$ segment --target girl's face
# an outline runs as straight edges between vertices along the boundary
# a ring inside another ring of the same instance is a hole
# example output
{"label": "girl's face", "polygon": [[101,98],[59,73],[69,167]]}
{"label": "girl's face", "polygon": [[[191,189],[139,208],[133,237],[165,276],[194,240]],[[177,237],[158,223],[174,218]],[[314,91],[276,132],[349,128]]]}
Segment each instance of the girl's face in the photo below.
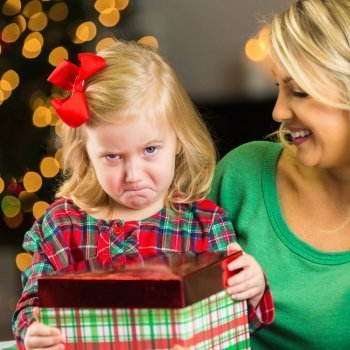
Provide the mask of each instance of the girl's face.
{"label": "girl's face", "polygon": [[87,128],[87,151],[99,182],[106,193],[114,200],[116,205],[115,214],[118,218],[130,218],[139,219],[151,216],[163,208],[165,204],[165,200],[174,177],[175,159],[180,150],[176,135],[165,123],[157,124],[150,118],[136,116],[125,124],[105,124],[91,128]]}
{"label": "girl's face", "polygon": [[[273,119],[278,122],[284,122],[291,134],[292,141],[296,147],[296,158],[302,165],[310,167],[328,168],[329,169],[345,166],[350,167],[350,119],[349,112],[338,109],[324,104],[316,100],[303,91],[286,71],[275,67],[273,73],[277,81],[279,88],[278,97],[273,112]],[[333,91],[329,91],[328,96],[332,98],[336,101],[336,97],[332,95]]]}

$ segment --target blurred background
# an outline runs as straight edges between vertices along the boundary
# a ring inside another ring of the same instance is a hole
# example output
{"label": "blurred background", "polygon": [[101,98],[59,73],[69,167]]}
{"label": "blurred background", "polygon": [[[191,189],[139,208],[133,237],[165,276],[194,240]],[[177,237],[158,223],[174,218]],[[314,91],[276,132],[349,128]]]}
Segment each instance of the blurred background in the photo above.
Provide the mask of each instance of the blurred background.
{"label": "blurred background", "polygon": [[0,341],[12,339],[11,317],[21,291],[20,272],[31,263],[31,256],[25,253],[21,247],[25,232],[54,199],[56,181],[60,174],[60,146],[57,137],[60,132],[60,122],[50,106],[50,99],[62,93],[46,82],[47,75],[65,58],[77,63],[77,53],[86,51],[97,52],[111,43],[114,39],[139,41],[145,45],[157,46],[174,67],[209,126],[216,142],[220,157],[238,145],[251,140],[263,139],[277,127],[270,118],[276,93],[274,86],[264,69],[264,43],[256,39],[255,35],[265,19],[269,19],[271,14],[288,6],[290,0],[68,0],[30,0],[0,0],[0,269],[1,273],[0,294]]}

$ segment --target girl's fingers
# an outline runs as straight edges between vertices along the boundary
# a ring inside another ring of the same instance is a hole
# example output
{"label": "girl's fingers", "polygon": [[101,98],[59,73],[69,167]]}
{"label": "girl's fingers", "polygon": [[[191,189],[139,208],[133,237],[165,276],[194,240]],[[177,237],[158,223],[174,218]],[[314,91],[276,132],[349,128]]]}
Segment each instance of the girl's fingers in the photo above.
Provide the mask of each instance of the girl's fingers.
{"label": "girl's fingers", "polygon": [[31,346],[31,348],[35,347],[36,348],[43,348],[48,349],[46,348],[53,347],[59,345],[63,345],[63,338],[60,336],[41,337],[37,336],[32,336],[28,343],[28,346]]}
{"label": "girl's fingers", "polygon": [[232,299],[235,300],[248,300],[254,297],[258,294],[258,292],[256,288],[254,288],[242,292],[234,293],[233,294],[229,293]]}
{"label": "girl's fingers", "polygon": [[238,243],[236,242],[232,242],[234,243],[230,243],[227,247],[227,251],[229,254],[235,251],[242,250],[242,249]]}
{"label": "girl's fingers", "polygon": [[229,271],[235,271],[233,270],[243,269],[248,267],[252,264],[252,260],[250,255],[246,254],[243,254],[228,264],[227,267]]}
{"label": "girl's fingers", "polygon": [[38,307],[34,307],[33,309],[33,313],[35,318],[37,322],[40,322],[40,308]]}
{"label": "girl's fingers", "polygon": [[61,335],[60,329],[48,326],[47,326],[39,322],[35,324],[34,324],[30,327],[29,327],[27,332],[28,334],[28,336],[38,336],[42,337],[59,336]]}

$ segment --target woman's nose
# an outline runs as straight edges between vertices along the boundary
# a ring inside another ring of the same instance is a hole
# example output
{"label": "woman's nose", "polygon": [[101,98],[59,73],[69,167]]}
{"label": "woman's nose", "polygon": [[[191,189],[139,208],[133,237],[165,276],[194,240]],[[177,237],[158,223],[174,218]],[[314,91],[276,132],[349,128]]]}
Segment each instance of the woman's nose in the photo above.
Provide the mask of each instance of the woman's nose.
{"label": "woman's nose", "polygon": [[293,112],[289,104],[289,102],[287,98],[280,93],[279,94],[275,103],[275,105],[272,114],[273,119],[277,122],[285,122],[293,117]]}

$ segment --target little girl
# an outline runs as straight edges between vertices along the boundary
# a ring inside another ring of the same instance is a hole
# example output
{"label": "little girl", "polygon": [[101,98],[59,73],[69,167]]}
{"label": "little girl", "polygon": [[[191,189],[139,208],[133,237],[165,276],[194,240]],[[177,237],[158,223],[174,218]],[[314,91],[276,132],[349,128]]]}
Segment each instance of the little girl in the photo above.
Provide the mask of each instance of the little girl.
{"label": "little girl", "polygon": [[[191,101],[172,69],[157,52],[134,43],[119,42],[97,55],[85,53],[78,55],[81,65],[77,66],[67,61],[62,62],[49,77],[49,81],[71,92],[70,96],[62,100],[54,99],[52,103],[63,122],[63,165],[65,180],[57,193],[58,198],[25,235],[24,248],[33,254],[33,264],[23,272],[23,293],[14,315],[13,329],[19,346],[28,349],[39,348],[64,349],[64,340],[59,330],[42,324],[38,316],[37,280],[40,275],[56,270],[60,270],[74,263],[95,257],[106,263],[115,255],[137,254],[144,256],[175,252],[225,251],[230,244],[231,249],[237,249],[235,233],[223,210],[210,201],[203,199],[208,192],[212,179],[216,160],[214,147],[207,128],[195,110]],[[230,270],[243,269],[229,280],[227,290],[235,300],[248,299],[250,324],[252,331],[273,320],[273,303],[260,266],[250,255],[244,254],[229,266]]]}

